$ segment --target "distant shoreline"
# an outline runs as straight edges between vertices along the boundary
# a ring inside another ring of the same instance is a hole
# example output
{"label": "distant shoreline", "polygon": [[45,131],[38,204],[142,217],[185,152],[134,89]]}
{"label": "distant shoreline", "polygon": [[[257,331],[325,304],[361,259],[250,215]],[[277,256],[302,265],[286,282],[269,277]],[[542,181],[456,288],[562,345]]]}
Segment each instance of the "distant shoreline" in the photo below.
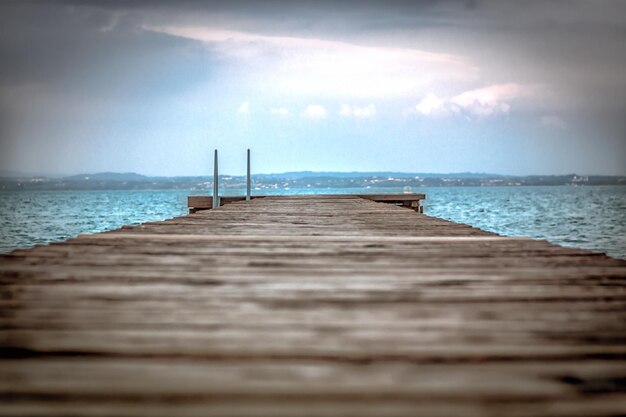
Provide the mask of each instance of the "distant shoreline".
{"label": "distant shoreline", "polygon": [[[269,190],[284,189],[298,190],[313,189],[370,189],[437,187],[492,186],[551,186],[626,185],[626,176],[576,175],[577,174],[557,175],[508,176],[503,175],[466,173],[452,174],[394,173],[390,172],[370,173],[329,173],[296,172],[281,174],[260,174],[252,176],[253,183],[256,188]],[[212,188],[212,177],[206,176],[171,177],[149,177],[138,174],[100,173],[57,178],[41,177],[0,177],[0,191],[39,190],[45,191],[62,190],[208,190]],[[220,179],[220,188],[225,190],[245,188],[245,176],[222,175]]]}

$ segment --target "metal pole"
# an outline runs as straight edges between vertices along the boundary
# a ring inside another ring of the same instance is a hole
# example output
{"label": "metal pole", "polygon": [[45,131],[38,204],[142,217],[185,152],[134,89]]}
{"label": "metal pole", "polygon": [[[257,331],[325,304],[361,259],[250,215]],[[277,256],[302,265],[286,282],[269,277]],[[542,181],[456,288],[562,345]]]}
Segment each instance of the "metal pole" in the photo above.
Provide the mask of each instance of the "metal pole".
{"label": "metal pole", "polygon": [[246,201],[250,201],[251,197],[251,177],[250,156],[250,149],[247,149],[247,169],[246,190]]}
{"label": "metal pole", "polygon": [[218,190],[219,192],[218,183],[218,153],[217,148],[214,152],[214,166],[213,185],[213,189],[212,208],[218,208],[219,206],[219,199]]}

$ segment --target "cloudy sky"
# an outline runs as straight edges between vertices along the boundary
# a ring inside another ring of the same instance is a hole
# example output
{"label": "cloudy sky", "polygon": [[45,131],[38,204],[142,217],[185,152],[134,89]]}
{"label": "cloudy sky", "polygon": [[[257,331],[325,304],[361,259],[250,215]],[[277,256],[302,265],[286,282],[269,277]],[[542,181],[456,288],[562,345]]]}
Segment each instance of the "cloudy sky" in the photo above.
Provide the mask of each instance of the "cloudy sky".
{"label": "cloudy sky", "polygon": [[202,175],[211,173],[211,150],[219,148],[222,171],[237,174],[245,170],[245,148],[252,148],[254,172],[323,171],[488,172],[506,174],[626,174],[626,2],[618,0],[356,1],[129,1],[2,1],[0,12],[0,170],[55,175],[106,171],[135,172],[151,175]]}

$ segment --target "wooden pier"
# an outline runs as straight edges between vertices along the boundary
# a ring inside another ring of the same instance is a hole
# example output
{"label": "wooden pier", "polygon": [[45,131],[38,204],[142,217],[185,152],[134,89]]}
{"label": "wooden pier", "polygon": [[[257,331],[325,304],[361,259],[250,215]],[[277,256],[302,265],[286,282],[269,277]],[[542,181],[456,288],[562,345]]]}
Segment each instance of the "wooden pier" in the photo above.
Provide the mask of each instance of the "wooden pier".
{"label": "wooden pier", "polygon": [[15,252],[0,259],[1,300],[0,319],[0,416],[214,416],[559,416],[600,417],[626,414],[626,262],[582,250],[565,248],[525,238],[508,238],[356,196],[264,197],[233,203],[180,218],[71,239],[66,242]]}

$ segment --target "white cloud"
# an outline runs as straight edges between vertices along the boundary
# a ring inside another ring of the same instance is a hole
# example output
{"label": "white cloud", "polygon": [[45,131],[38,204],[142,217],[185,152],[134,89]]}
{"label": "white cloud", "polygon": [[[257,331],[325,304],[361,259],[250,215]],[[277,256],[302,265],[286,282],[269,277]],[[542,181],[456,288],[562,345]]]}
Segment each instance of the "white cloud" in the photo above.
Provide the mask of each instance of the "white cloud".
{"label": "white cloud", "polygon": [[510,112],[510,107],[509,101],[525,95],[525,91],[520,85],[511,83],[505,84],[493,85],[464,92],[458,95],[453,97],[450,101],[453,111],[460,111],[476,117],[481,117],[499,114],[506,114]]}
{"label": "white cloud", "polygon": [[270,108],[270,113],[275,116],[283,118],[285,118],[289,117],[290,114],[288,109],[286,108]]}
{"label": "white cloud", "polygon": [[242,102],[238,109],[238,113],[243,114],[248,114],[249,112],[249,101],[245,100],[247,101]]}
{"label": "white cloud", "polygon": [[342,104],[340,108],[339,114],[343,117],[368,118],[375,116],[376,112],[376,108],[372,103],[364,107],[360,107],[352,106],[346,104]]}
{"label": "white cloud", "polygon": [[432,116],[456,114],[460,114],[470,118],[480,118],[502,114],[508,114],[511,108],[511,102],[515,100],[532,94],[531,87],[511,83],[507,84],[498,84],[476,89],[466,91],[451,97],[439,97],[433,93],[428,94],[416,105],[407,112],[427,116]]}
{"label": "white cloud", "polygon": [[444,98],[440,98],[436,95],[432,93],[428,93],[415,107],[415,111],[423,115],[433,115],[442,113],[446,111],[445,107],[446,101]]}
{"label": "white cloud", "polygon": [[542,126],[548,128],[554,129],[563,130],[567,129],[567,125],[565,121],[559,117],[557,116],[548,115],[541,117],[540,121]]}
{"label": "white cloud", "polygon": [[353,113],[354,117],[361,118],[366,118],[373,117],[376,113],[376,109],[374,105],[373,104],[369,104],[368,106],[360,108],[355,108],[353,109]]}
{"label": "white cloud", "polygon": [[463,57],[444,53],[438,53],[409,48],[363,46],[344,42],[308,38],[272,36],[235,31],[228,31],[201,27],[169,26],[157,27],[147,26],[143,29],[206,42],[215,53],[235,61],[237,65],[248,65],[256,69],[249,74],[250,80],[254,85],[269,86],[277,91],[310,96],[373,98],[378,97],[405,97],[423,93],[428,86],[448,84],[452,81],[465,81],[478,79],[478,69]]}
{"label": "white cloud", "polygon": [[352,110],[350,106],[346,104],[341,104],[339,114],[343,117],[350,117],[352,114]]}
{"label": "white cloud", "polygon": [[327,114],[327,113],[326,109],[322,106],[321,105],[317,105],[311,104],[313,105],[308,105],[302,115],[307,118],[317,120],[326,118]]}

